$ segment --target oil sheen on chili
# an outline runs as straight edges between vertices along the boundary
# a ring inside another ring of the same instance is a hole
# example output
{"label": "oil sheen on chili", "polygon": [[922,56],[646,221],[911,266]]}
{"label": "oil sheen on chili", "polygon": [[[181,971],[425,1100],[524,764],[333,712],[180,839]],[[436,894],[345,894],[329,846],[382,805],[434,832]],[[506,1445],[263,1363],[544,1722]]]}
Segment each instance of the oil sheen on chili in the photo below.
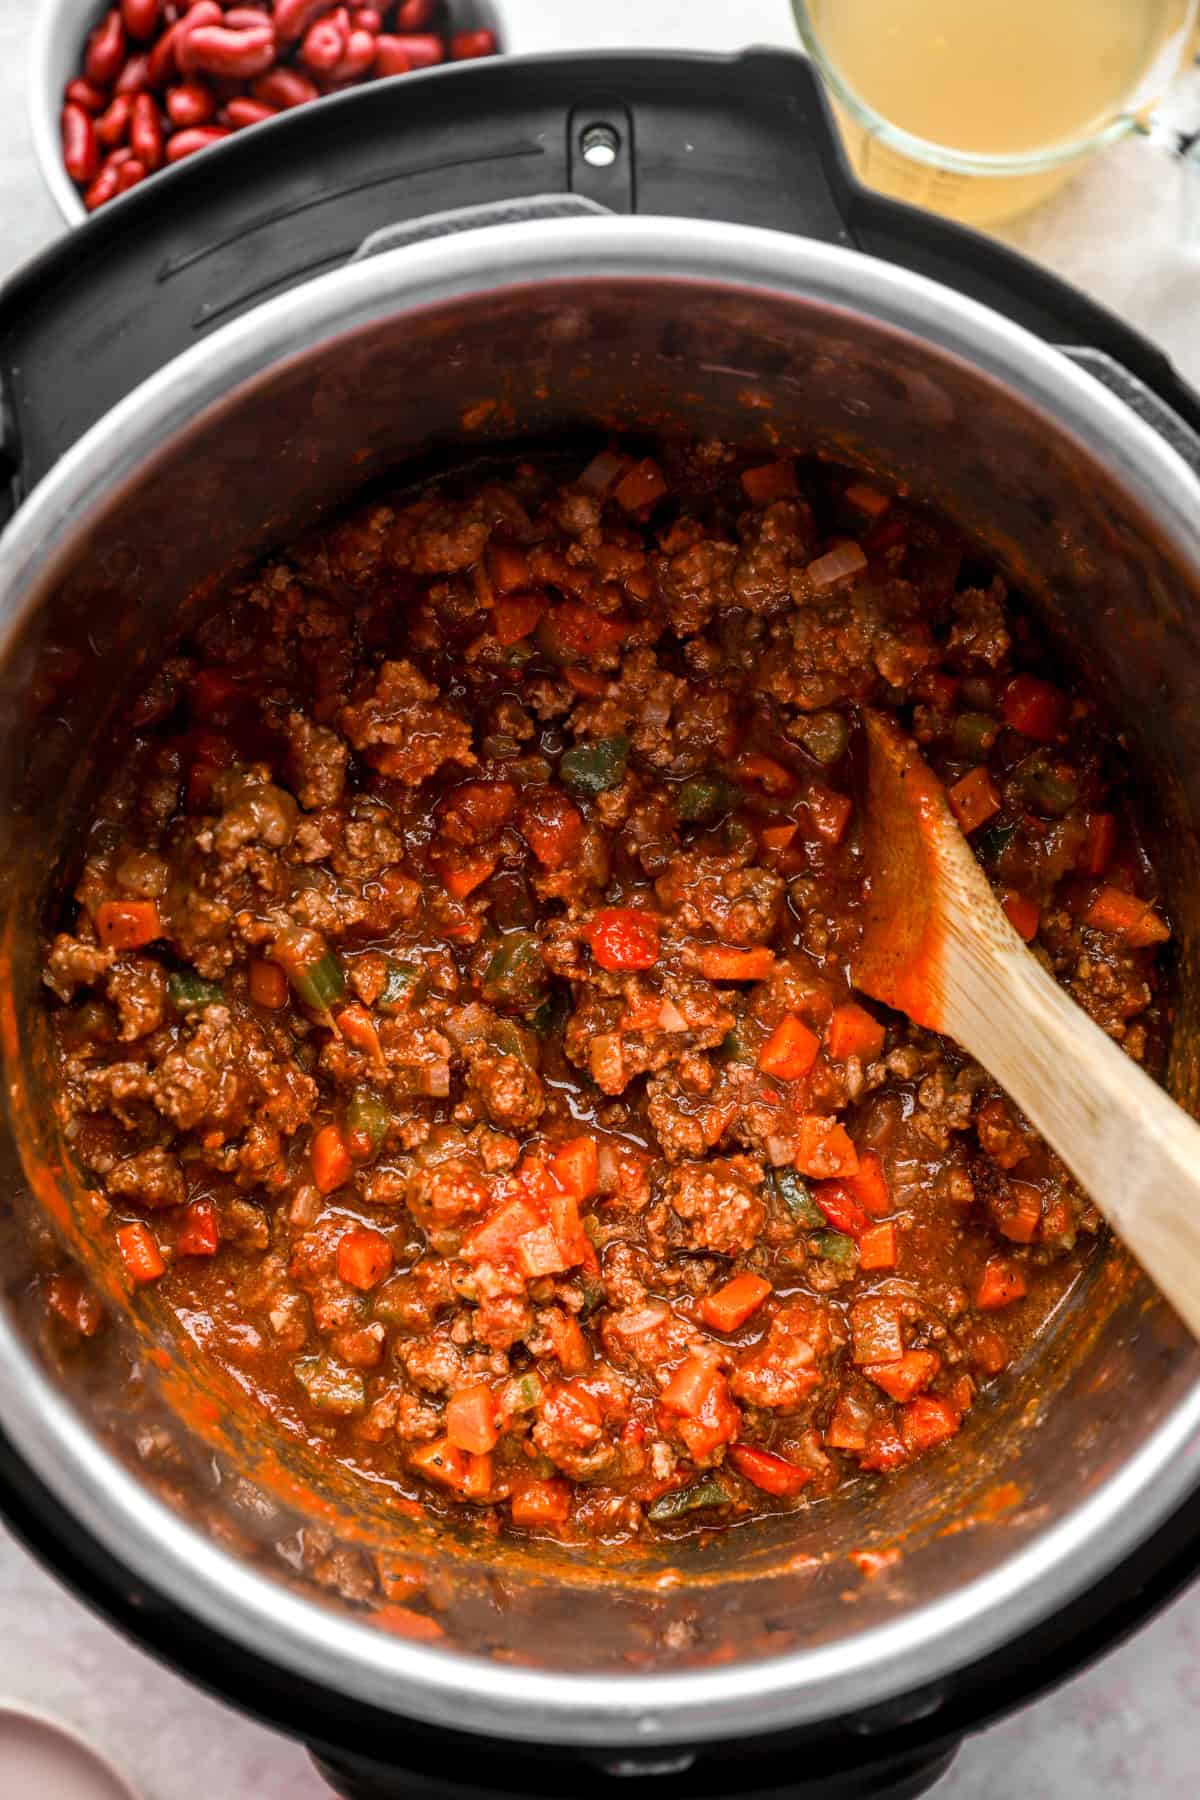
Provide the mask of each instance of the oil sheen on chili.
{"label": "oil sheen on chili", "polygon": [[[882,1479],[956,1435],[982,1389],[1023,1352],[1077,1273],[1100,1221],[1057,1160],[989,1077],[956,1047],[853,993],[846,972],[860,926],[860,703],[893,710],[922,745],[1016,928],[1081,1006],[1139,1060],[1156,1042],[1156,957],[1167,936],[1119,761],[1087,698],[1056,670],[1020,602],[945,524],[851,476],[702,445],[462,470],[365,510],[271,559],[161,669],[133,707],[45,972],[59,1051],[61,1124],[132,1284],[156,1284],[206,1355],[225,1363],[279,1426],[425,1506],[582,1541],[711,1528],[820,1500],[864,1471]],[[58,1330],[90,1335],[103,1315],[78,1276],[63,1272],[46,1285]]]}

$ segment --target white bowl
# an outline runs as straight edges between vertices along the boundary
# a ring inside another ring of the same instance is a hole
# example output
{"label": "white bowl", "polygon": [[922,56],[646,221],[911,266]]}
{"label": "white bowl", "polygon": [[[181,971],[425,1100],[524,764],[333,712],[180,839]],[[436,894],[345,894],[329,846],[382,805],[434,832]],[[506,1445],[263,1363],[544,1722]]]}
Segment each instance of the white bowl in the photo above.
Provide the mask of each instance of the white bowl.
{"label": "white bowl", "polygon": [[[63,217],[73,226],[88,217],[80,193],[67,174],[62,159],[60,116],[66,84],[82,72],[83,50],[89,32],[108,10],[112,0],[37,0],[30,49],[28,85],[31,134],[41,174]],[[497,0],[445,0],[449,27],[453,32],[486,27],[494,31],[502,48],[513,49]]]}

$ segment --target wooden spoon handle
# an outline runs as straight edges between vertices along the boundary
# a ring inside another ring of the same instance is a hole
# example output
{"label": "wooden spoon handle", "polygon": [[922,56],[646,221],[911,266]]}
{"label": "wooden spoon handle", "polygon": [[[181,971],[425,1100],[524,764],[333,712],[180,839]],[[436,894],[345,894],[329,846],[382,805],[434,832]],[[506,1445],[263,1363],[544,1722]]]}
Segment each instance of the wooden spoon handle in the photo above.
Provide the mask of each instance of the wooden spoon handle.
{"label": "wooden spoon handle", "polygon": [[944,953],[944,1028],[980,1059],[1063,1159],[1083,1187],[1099,1201],[1108,1220],[1196,1336],[1200,1339],[1200,1127],[1084,1014],[1006,928],[981,945],[978,934],[952,934]]}

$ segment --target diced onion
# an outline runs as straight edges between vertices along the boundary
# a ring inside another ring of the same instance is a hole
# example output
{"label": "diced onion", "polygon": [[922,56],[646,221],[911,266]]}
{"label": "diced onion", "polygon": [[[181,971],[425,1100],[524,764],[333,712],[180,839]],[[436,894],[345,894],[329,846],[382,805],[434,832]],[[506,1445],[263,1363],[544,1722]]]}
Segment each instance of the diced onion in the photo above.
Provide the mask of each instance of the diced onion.
{"label": "diced onion", "polygon": [[671,705],[669,701],[663,698],[650,698],[642,707],[640,715],[642,722],[652,727],[659,728],[667,724],[670,717],[671,711]]}
{"label": "diced onion", "polygon": [[672,1033],[682,1033],[688,1030],[687,1022],[677,1006],[668,998],[664,996],[659,1007],[658,1020],[659,1029]]}
{"label": "diced onion", "polygon": [[868,565],[866,556],[859,544],[847,542],[840,544],[808,565],[806,572],[814,587],[819,589],[827,587],[862,571]]}
{"label": "diced onion", "polygon": [[451,1078],[450,1063],[444,1059],[431,1062],[423,1066],[420,1071],[419,1090],[425,1097],[444,1098],[450,1094]]}
{"label": "diced onion", "polygon": [[606,450],[599,453],[587,466],[578,479],[577,486],[586,493],[599,497],[605,495],[628,465],[628,459],[614,451]]}
{"label": "diced onion", "polygon": [[794,1140],[780,1136],[770,1136],[765,1141],[766,1156],[773,1167],[782,1167],[791,1163],[795,1147]]}
{"label": "diced onion", "polygon": [[599,1149],[597,1163],[597,1186],[600,1194],[607,1195],[616,1191],[619,1181],[619,1161],[615,1149],[610,1143],[604,1142]]}

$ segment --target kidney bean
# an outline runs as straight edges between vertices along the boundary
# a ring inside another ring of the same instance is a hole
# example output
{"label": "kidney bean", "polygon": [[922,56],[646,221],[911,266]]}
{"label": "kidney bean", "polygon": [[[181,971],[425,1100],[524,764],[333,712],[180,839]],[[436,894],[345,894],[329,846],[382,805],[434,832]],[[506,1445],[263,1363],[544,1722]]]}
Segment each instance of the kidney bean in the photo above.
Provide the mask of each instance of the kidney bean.
{"label": "kidney bean", "polygon": [[[441,39],[433,34],[420,35],[390,35],[379,38],[377,42],[381,49],[387,44],[390,59],[406,58],[407,69],[419,69],[439,64],[445,60],[445,50]],[[388,72],[402,73],[407,71],[397,68]],[[382,73],[382,58],[379,66]]]}
{"label": "kidney bean", "polygon": [[131,38],[144,42],[150,40],[158,29],[161,8],[159,0],[121,0],[121,12],[124,29]]}
{"label": "kidney bean", "polygon": [[276,61],[275,35],[269,22],[255,29],[231,30],[219,25],[186,25],[185,29],[176,46],[176,55],[181,71],[187,73],[202,72],[230,78],[247,79],[266,72]]}
{"label": "kidney bean", "polygon": [[265,12],[258,8],[245,5],[229,9],[224,16],[224,25],[230,29],[259,29],[266,24],[271,24],[274,32],[274,27],[271,20]]}
{"label": "kidney bean", "polygon": [[302,37],[319,15],[328,8],[329,0],[274,0],[273,20],[277,38],[282,43],[292,42]]}
{"label": "kidney bean", "polygon": [[372,68],[376,60],[377,40],[368,31],[355,29],[351,31],[346,41],[345,54],[329,73],[331,80],[338,82],[351,82],[359,79]]}
{"label": "kidney bean", "polygon": [[179,131],[169,139],[166,149],[167,162],[173,164],[231,135],[227,128],[211,125]]}
{"label": "kidney bean", "polygon": [[94,211],[116,197],[119,190],[120,164],[115,162],[110,158],[104,163],[95,179],[84,193],[84,206],[90,212]]}
{"label": "kidney bean", "polygon": [[66,102],[82,107],[88,114],[97,114],[103,111],[108,103],[108,92],[79,77],[67,84],[64,96]]}
{"label": "kidney bean", "polygon": [[143,162],[134,156],[122,164],[118,172],[117,191],[122,194],[145,179],[149,171]]}
{"label": "kidney bean", "polygon": [[403,47],[404,40],[383,33],[376,40],[377,53],[375,71],[380,77],[397,76],[409,73],[413,66]]}
{"label": "kidney bean", "polygon": [[130,122],[129,143],[137,160],[141,162],[147,172],[157,169],[162,164],[164,143],[162,125],[157,103],[149,93],[142,93],[135,98]]}
{"label": "kidney bean", "polygon": [[361,7],[353,13],[353,22],[355,29],[369,32],[376,37],[382,30],[383,22],[381,13],[374,7]]}
{"label": "kidney bean", "polygon": [[170,25],[150,51],[148,67],[148,85],[153,88],[165,87],[178,73],[175,41],[183,21],[179,20]]}
{"label": "kidney bean", "polygon": [[435,0],[401,0],[395,16],[395,29],[397,33],[420,32],[428,25],[433,16],[435,8]]}
{"label": "kidney bean", "polygon": [[86,78],[97,86],[108,87],[115,81],[125,63],[127,51],[125,33],[120,12],[113,8],[88,37],[84,71]]}
{"label": "kidney bean", "polygon": [[309,78],[297,70],[285,67],[277,67],[258,79],[252,86],[252,94],[255,99],[278,110],[285,110],[311,102],[319,97],[319,90]]}
{"label": "kidney bean", "polygon": [[81,185],[92,183],[98,171],[99,155],[95,127],[91,116],[77,103],[69,102],[62,108],[61,123],[64,165],[71,179]]}
{"label": "kidney bean", "polygon": [[118,95],[95,123],[96,140],[103,146],[111,150],[126,140],[133,105],[133,95]]}
{"label": "kidney bean", "polygon": [[452,60],[466,60],[486,57],[495,53],[496,41],[494,33],[488,29],[455,34],[449,41]]}
{"label": "kidney bean", "polygon": [[135,94],[147,88],[150,79],[149,70],[150,59],[148,55],[140,53],[129,58],[116,83],[115,90],[117,94]]}
{"label": "kidney bean", "polygon": [[275,107],[244,96],[231,99],[220,113],[220,121],[232,130],[241,130],[263,122],[272,117],[279,116]]}
{"label": "kidney bean", "polygon": [[305,34],[300,50],[301,59],[313,70],[320,73],[329,73],[334,70],[346,54],[347,36],[332,15],[313,23]]}
{"label": "kidney bean", "polygon": [[207,124],[213,119],[216,109],[215,99],[211,91],[202,80],[193,79],[168,89],[165,98],[165,106],[168,117],[174,126],[186,128]]}

